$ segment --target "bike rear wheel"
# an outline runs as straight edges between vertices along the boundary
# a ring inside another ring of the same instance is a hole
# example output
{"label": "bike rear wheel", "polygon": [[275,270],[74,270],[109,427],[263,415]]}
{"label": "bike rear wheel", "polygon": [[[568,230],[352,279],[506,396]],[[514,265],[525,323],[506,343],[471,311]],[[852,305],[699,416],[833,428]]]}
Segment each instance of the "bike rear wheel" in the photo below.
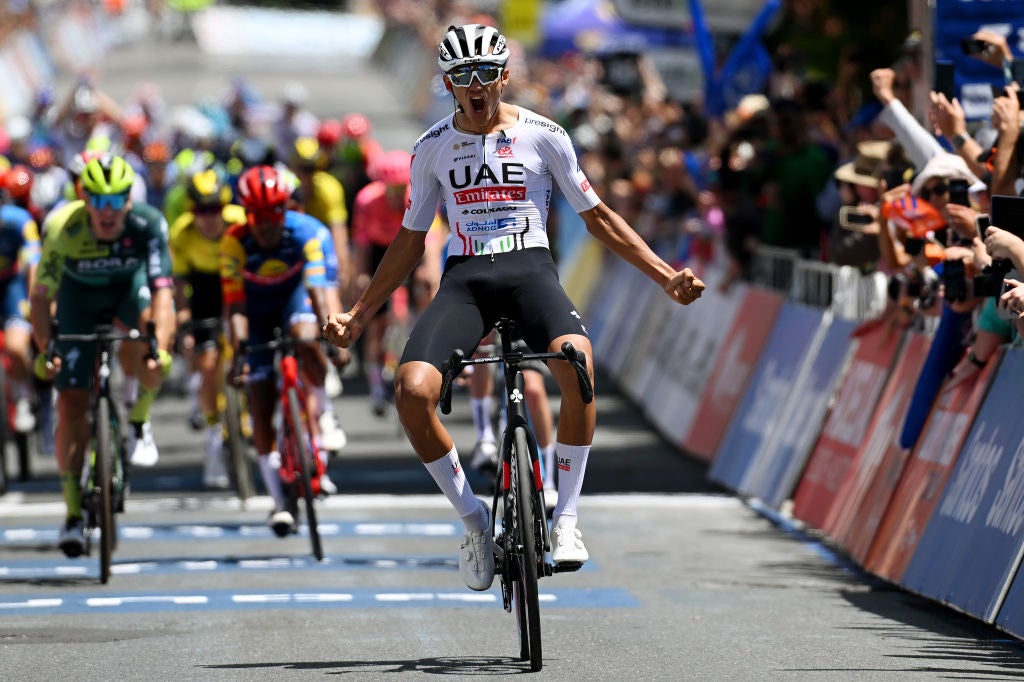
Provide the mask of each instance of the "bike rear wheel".
{"label": "bike rear wheel", "polygon": [[320,562],[324,557],[321,540],[319,533],[315,507],[315,499],[312,486],[312,472],[315,465],[312,460],[310,449],[306,436],[308,432],[305,428],[299,401],[298,392],[293,388],[289,388],[287,397],[293,442],[296,462],[300,469],[300,477],[302,492],[305,504],[306,518],[314,556]]}
{"label": "bike rear wheel", "polygon": [[539,565],[536,528],[538,511],[535,506],[535,483],[532,469],[528,437],[523,427],[516,427],[513,434],[514,460],[512,474],[512,493],[514,498],[512,547],[517,550],[519,567],[514,571],[513,594],[519,627],[522,660],[529,660],[531,671],[540,671],[543,665],[539,603],[538,571]]}
{"label": "bike rear wheel", "polygon": [[241,500],[246,500],[254,495],[254,488],[251,464],[248,454],[248,450],[242,427],[242,414],[241,397],[239,391],[231,386],[224,386],[225,404],[224,417],[227,436],[226,442],[232,475],[236,492]]}
{"label": "bike rear wheel", "polygon": [[101,396],[98,400],[96,420],[96,434],[95,443],[96,453],[93,473],[94,489],[96,493],[97,508],[95,512],[100,534],[100,581],[105,585],[110,579],[115,532],[112,499],[112,459],[114,455],[111,426],[111,404],[109,398]]}

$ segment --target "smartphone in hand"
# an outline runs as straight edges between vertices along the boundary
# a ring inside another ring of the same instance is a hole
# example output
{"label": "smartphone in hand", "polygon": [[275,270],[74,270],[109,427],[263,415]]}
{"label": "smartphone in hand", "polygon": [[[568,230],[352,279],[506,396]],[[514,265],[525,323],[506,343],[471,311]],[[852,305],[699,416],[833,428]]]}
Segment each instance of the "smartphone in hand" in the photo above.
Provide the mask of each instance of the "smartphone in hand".
{"label": "smartphone in hand", "polygon": [[940,60],[935,62],[934,67],[934,79],[933,90],[942,94],[950,101],[955,97],[955,68],[953,62]]}

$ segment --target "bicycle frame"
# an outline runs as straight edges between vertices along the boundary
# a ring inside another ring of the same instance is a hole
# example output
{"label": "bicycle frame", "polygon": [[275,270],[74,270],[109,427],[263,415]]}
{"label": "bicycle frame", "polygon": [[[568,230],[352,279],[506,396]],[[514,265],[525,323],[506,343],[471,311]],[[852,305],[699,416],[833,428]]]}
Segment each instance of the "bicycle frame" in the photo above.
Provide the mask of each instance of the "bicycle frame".
{"label": "bicycle frame", "polygon": [[466,360],[462,350],[456,349],[443,370],[440,404],[443,414],[450,414],[452,384],[463,366],[502,362],[504,367],[507,422],[502,445],[502,466],[497,470],[491,518],[493,536],[501,500],[502,529],[495,539],[497,572],[500,576],[504,610],[516,613],[520,639],[520,659],[530,661],[531,670],[538,671],[543,667],[538,579],[562,570],[577,570],[580,565],[560,568],[546,561],[545,556],[551,550],[542,497],[543,484],[536,441],[528,421],[524,392],[524,381],[520,365],[524,360],[557,359],[568,361],[575,371],[584,403],[593,400],[593,389],[587,369],[585,356],[566,341],[558,353],[527,353],[514,349],[512,339],[513,321],[502,317],[495,326],[500,338],[501,354]]}

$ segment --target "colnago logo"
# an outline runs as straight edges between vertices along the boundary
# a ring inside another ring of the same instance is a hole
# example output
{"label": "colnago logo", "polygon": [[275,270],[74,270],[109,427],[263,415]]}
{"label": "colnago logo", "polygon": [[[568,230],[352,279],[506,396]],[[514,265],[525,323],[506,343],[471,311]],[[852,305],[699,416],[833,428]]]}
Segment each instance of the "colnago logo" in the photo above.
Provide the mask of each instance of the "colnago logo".
{"label": "colnago logo", "polygon": [[103,270],[109,270],[132,269],[137,268],[141,265],[141,261],[137,258],[131,257],[124,258],[115,256],[96,258],[78,261],[75,269],[79,272],[93,272]]}
{"label": "colnago logo", "polygon": [[457,205],[461,205],[502,201],[526,201],[526,188],[522,186],[496,186],[454,191],[453,196]]}

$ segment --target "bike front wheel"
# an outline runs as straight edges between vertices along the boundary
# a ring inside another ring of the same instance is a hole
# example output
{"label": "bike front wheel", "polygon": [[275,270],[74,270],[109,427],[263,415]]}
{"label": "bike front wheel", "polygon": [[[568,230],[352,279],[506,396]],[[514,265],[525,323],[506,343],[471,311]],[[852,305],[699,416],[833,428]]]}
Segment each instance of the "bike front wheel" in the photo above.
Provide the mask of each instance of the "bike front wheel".
{"label": "bike front wheel", "polygon": [[111,425],[111,403],[107,397],[99,397],[96,417],[95,460],[93,474],[93,486],[98,507],[95,511],[97,523],[100,533],[100,580],[104,585],[110,580],[115,529],[114,525],[112,495],[113,482],[112,477],[112,460],[114,453]]}
{"label": "bike front wheel", "polygon": [[312,475],[314,464],[307,438],[308,431],[304,428],[305,422],[302,418],[298,394],[294,388],[288,388],[288,397],[289,413],[291,424],[291,436],[293,440],[296,463],[300,469],[300,480],[305,504],[306,518],[314,556],[320,562],[324,557],[321,540],[319,533],[315,507],[315,497],[312,485]]}
{"label": "bike front wheel", "polygon": [[242,399],[239,391],[233,386],[224,386],[225,403],[224,418],[227,438],[226,442],[232,477],[234,482],[236,492],[241,500],[245,501],[254,495],[254,486],[250,460],[242,425]]}
{"label": "bike front wheel", "polygon": [[517,553],[517,565],[514,575],[512,590],[518,620],[521,648],[520,655],[523,660],[530,660],[531,671],[540,671],[543,665],[539,600],[539,561],[537,535],[538,510],[535,505],[535,482],[528,437],[523,427],[516,427],[513,436],[513,448],[512,489],[509,496],[514,496],[512,547]]}

